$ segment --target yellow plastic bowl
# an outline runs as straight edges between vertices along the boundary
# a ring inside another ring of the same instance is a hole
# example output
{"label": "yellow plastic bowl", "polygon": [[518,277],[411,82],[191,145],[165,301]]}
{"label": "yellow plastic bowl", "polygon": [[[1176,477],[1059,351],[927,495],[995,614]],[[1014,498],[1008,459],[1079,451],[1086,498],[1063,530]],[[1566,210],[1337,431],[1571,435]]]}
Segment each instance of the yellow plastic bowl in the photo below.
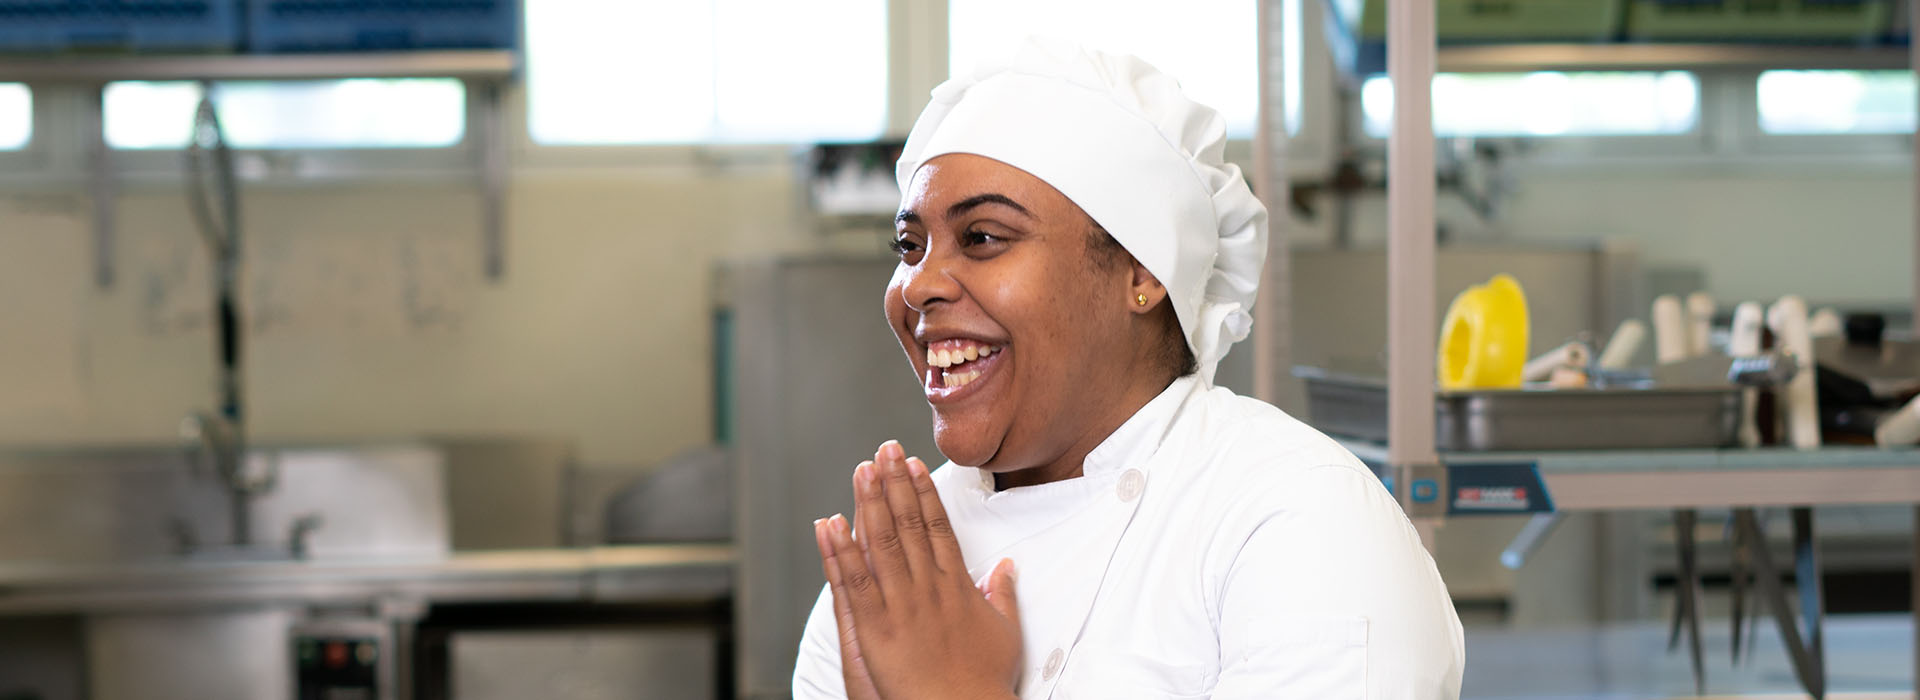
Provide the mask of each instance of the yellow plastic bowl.
{"label": "yellow plastic bowl", "polygon": [[1486,284],[1473,286],[1454,299],[1442,323],[1437,365],[1441,388],[1449,390],[1517,388],[1522,384],[1523,368],[1528,359],[1529,318],[1524,292],[1516,280],[1508,275],[1499,273]]}

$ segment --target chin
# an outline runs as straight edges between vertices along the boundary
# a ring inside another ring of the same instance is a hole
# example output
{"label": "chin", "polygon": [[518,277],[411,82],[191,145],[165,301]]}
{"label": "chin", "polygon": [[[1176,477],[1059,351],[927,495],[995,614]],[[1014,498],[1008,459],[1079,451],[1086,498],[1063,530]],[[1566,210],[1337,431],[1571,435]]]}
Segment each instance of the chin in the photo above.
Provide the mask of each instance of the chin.
{"label": "chin", "polygon": [[936,446],[944,457],[958,465],[980,467],[995,456],[998,448],[998,441],[987,437],[990,432],[983,428],[966,426],[943,420],[936,414],[934,424],[934,435]]}

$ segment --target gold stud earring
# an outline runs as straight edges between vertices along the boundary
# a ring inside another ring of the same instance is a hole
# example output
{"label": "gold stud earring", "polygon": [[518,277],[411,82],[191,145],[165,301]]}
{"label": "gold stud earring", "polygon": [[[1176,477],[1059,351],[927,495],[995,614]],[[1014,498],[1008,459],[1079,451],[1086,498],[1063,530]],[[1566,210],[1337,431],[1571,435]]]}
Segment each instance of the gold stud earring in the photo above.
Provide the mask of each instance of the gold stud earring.
{"label": "gold stud earring", "polygon": [[1144,293],[1136,294],[1136,301],[1138,305],[1143,307],[1148,305],[1149,301],[1147,296]]}

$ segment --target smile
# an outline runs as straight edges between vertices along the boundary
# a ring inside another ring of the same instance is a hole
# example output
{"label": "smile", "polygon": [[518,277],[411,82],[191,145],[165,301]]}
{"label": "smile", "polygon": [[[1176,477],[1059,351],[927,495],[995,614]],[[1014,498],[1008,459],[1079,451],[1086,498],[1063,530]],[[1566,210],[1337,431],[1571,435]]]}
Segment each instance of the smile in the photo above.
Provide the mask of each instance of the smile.
{"label": "smile", "polygon": [[926,377],[926,389],[930,400],[957,398],[966,389],[988,375],[998,363],[994,358],[1004,347],[969,339],[950,339],[928,344],[926,355],[929,370]]}

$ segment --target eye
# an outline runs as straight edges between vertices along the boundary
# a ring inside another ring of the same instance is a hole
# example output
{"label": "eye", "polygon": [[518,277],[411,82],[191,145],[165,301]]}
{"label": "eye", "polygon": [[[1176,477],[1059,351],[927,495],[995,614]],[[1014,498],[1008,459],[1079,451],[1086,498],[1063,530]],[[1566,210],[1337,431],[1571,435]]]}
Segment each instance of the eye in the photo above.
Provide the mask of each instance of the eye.
{"label": "eye", "polygon": [[899,237],[891,240],[888,245],[891,250],[903,260],[907,260],[911,257],[917,256],[922,249],[919,244],[907,237]]}
{"label": "eye", "polygon": [[963,245],[970,248],[978,246],[989,245],[1003,243],[1005,239],[985,232],[977,229],[972,229],[964,233],[962,237]]}

